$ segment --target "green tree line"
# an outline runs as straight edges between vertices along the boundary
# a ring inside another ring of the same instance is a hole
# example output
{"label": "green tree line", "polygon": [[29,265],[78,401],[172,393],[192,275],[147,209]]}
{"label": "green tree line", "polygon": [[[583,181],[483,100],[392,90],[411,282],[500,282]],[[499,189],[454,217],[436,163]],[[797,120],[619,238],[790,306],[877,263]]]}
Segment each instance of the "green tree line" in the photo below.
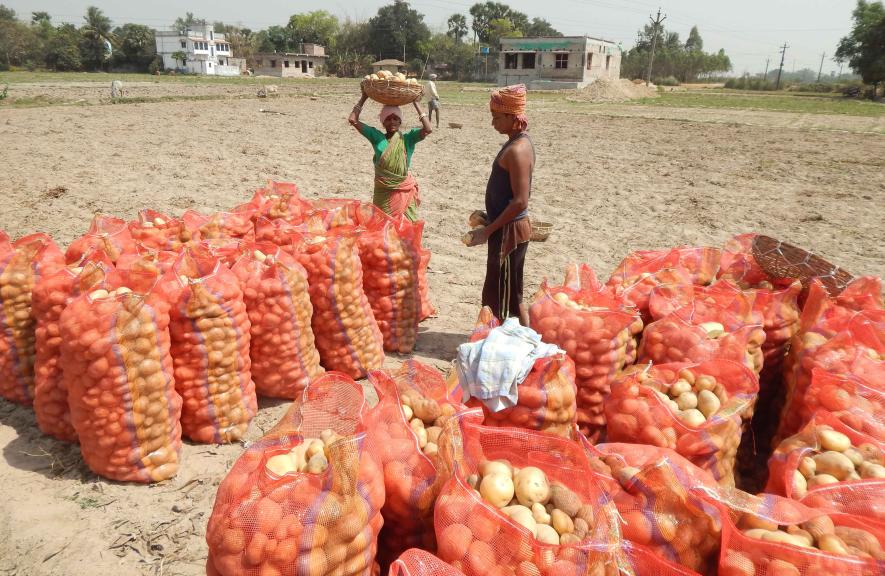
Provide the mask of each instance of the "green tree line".
{"label": "green tree line", "polygon": [[692,82],[702,78],[731,71],[732,67],[730,59],[722,49],[715,52],[705,52],[703,40],[696,25],[692,28],[686,41],[682,42],[677,32],[664,30],[663,26],[659,28],[649,24],[639,31],[635,47],[624,53],[621,68],[621,76],[632,79],[646,78],[652,45],[655,44],[652,78],[655,83]]}

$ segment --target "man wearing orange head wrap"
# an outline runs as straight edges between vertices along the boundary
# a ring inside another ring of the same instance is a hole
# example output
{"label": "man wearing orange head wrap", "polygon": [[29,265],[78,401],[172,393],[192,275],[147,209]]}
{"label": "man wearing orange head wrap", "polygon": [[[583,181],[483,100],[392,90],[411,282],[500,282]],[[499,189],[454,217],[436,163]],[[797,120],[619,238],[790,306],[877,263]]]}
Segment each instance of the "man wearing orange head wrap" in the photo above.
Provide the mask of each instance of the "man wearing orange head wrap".
{"label": "man wearing orange head wrap", "polygon": [[487,225],[472,232],[471,246],[488,242],[487,270],[482,295],[482,304],[491,308],[496,317],[502,320],[512,316],[518,317],[523,325],[529,326],[528,310],[522,302],[524,262],[531,233],[531,225],[528,218],[528,208],[535,157],[533,145],[527,133],[526,102],[526,89],[524,85],[516,85],[493,91],[490,102],[493,129],[509,138],[496,155],[487,185],[485,199]]}

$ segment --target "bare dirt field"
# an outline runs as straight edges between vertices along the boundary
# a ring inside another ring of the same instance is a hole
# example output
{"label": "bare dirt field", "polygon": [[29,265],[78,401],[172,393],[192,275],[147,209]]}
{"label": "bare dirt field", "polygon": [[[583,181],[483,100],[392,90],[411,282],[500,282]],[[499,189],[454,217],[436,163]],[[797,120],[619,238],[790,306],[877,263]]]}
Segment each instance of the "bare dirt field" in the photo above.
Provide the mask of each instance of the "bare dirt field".
{"label": "bare dirt field", "polygon": [[[718,245],[739,232],[760,231],[806,247],[857,274],[885,274],[885,119],[848,116],[568,103],[563,97],[530,105],[530,131],[539,155],[530,210],[537,219],[556,223],[550,240],[530,246],[526,269],[528,298],[546,275],[559,280],[567,262],[587,262],[604,277],[631,250],[690,244]],[[306,197],[371,197],[371,148],[344,121],[358,93],[352,82],[313,97],[314,88],[283,88],[279,99],[254,99],[255,85],[174,86],[175,95],[208,95],[216,99],[106,105],[0,108],[0,146],[2,162],[0,227],[14,237],[45,230],[64,246],[84,231],[96,211],[130,218],[145,206],[178,214],[190,208],[211,212],[241,203],[269,178],[296,182]],[[206,553],[204,531],[218,484],[243,447],[186,444],[178,478],[155,486],[123,485],[100,480],[81,464],[78,449],[41,436],[31,410],[0,402],[0,576],[81,575],[202,575]],[[469,330],[478,311],[485,256],[483,248],[467,249],[458,241],[470,212],[483,204],[485,181],[502,138],[490,128],[488,111],[481,105],[448,103],[443,97],[443,126],[418,146],[412,166],[422,188],[427,245],[433,251],[429,286],[440,315],[423,323],[415,357],[444,369]],[[289,404],[264,401],[248,436],[253,441],[278,420]],[[52,94],[70,101],[87,98],[97,102],[103,87],[52,85]],[[132,86],[128,95],[165,96],[164,88]],[[378,107],[367,107],[363,118],[374,123]],[[46,87],[24,87],[36,94],[47,93]],[[448,121],[463,123],[463,129],[447,128]],[[409,110],[407,124],[416,125],[415,113]]]}

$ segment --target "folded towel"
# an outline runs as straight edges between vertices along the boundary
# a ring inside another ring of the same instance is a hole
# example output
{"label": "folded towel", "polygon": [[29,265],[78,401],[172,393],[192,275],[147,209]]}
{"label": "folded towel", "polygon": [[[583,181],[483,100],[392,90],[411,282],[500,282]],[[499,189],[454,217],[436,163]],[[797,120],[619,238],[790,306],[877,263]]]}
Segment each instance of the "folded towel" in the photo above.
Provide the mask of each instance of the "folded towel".
{"label": "folded towel", "polygon": [[530,328],[520,325],[518,319],[510,317],[499,327],[492,329],[484,340],[460,345],[458,349],[458,357],[455,363],[460,385],[464,393],[464,400],[474,397],[478,399],[492,412],[498,412],[516,405],[518,400],[518,385],[525,380],[537,359],[565,353],[554,345],[542,342],[540,335]]}

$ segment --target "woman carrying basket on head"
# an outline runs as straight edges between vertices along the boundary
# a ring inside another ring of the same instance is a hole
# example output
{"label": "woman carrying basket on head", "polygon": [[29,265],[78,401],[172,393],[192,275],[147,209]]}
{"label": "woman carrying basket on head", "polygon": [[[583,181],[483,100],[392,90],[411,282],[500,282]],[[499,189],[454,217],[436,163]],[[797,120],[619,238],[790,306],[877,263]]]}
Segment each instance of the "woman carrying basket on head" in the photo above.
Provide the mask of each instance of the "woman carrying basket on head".
{"label": "woman carrying basket on head", "polygon": [[399,107],[385,104],[378,118],[384,128],[383,132],[360,121],[359,116],[363,105],[368,98],[364,89],[362,96],[350,115],[349,121],[372,145],[374,152],[373,162],[375,171],[373,203],[386,213],[395,217],[403,215],[410,221],[417,221],[417,208],[420,203],[419,189],[417,182],[409,169],[415,145],[433,131],[427,115],[421,111],[417,101],[412,102],[422,124],[421,128],[414,128],[404,133],[400,131],[403,115]]}

